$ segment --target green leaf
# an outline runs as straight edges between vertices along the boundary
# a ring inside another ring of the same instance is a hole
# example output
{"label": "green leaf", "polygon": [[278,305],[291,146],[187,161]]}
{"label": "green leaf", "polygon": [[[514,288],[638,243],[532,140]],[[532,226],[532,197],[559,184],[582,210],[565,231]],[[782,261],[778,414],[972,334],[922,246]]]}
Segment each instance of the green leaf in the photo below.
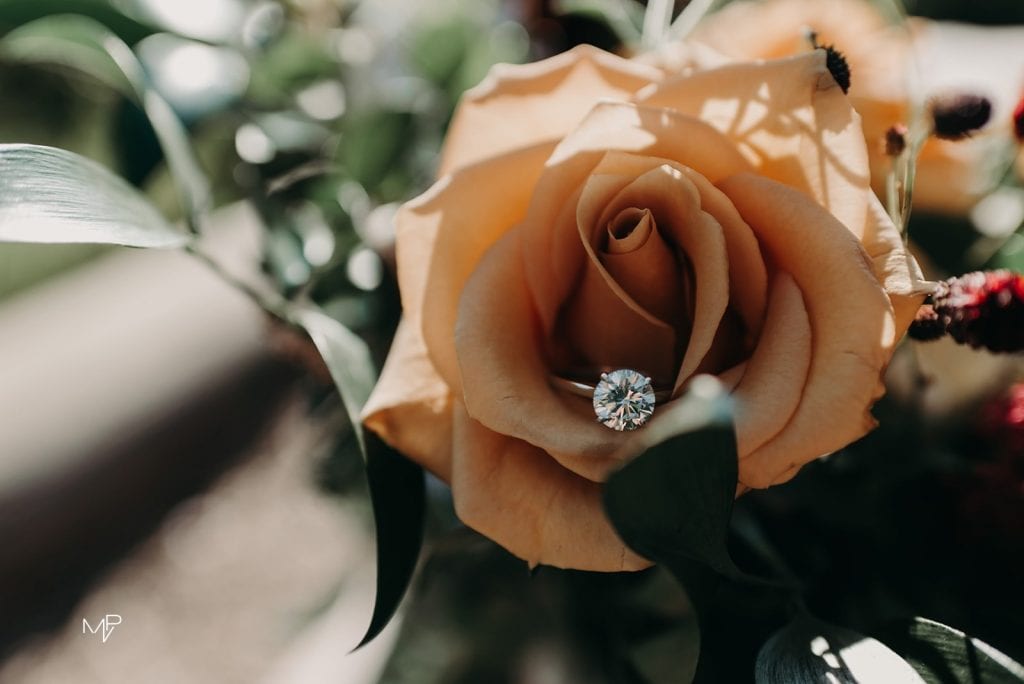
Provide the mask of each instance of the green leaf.
{"label": "green leaf", "polygon": [[738,477],[738,460],[729,399],[721,384],[710,378],[697,378],[686,397],[662,409],[658,419],[636,436],[644,442],[647,450],[609,478],[604,491],[605,510],[621,538],[635,551],[668,569],[686,591],[697,614],[701,637],[700,655],[694,682],[749,681],[753,676],[755,656],[768,635],[789,619],[794,601],[793,588],[746,575],[735,566],[726,545]]}
{"label": "green leaf", "polygon": [[360,413],[376,381],[373,361],[369,350],[364,341],[339,322],[317,309],[297,307],[290,311],[291,318],[306,330],[323,358],[337,387],[350,421],[362,446],[363,442]]}
{"label": "green leaf", "polygon": [[188,243],[188,237],[176,229],[134,188],[95,162],[65,150],[26,144],[0,144],[0,242],[64,243],[96,243],[158,248],[180,247]]}
{"label": "green leaf", "polygon": [[423,542],[426,500],[424,470],[387,445],[375,433],[367,432],[365,436],[366,448],[366,467],[374,513],[377,545],[377,578],[374,610],[366,632],[356,649],[368,643],[384,629],[398,608],[411,582]]}
{"label": "green leaf", "polygon": [[646,428],[643,438],[661,441],[611,475],[604,489],[605,510],[622,539],[641,555],[668,566],[674,572],[695,562],[723,575],[734,576],[739,574],[726,548],[728,526],[737,485],[737,452],[728,399],[720,386],[703,383],[702,393],[692,392],[675,406],[662,410],[661,427],[656,423]]}
{"label": "green leaf", "polygon": [[372,640],[387,624],[397,609],[410,583],[422,545],[425,513],[425,481],[422,469],[386,444],[374,434],[362,429],[360,413],[375,382],[372,358],[364,342],[341,324],[318,310],[303,308],[290,312],[291,318],[306,329],[325,361],[338,389],[365,458],[367,477],[374,514],[377,544],[377,577],[375,607],[368,630],[356,649]]}
{"label": "green leaf", "polygon": [[755,680],[756,684],[789,684],[795,682],[831,682],[835,684],[913,684],[924,682],[911,665],[881,642],[850,630],[823,622],[803,613],[771,637],[764,645],[757,657]]}
{"label": "green leaf", "polygon": [[991,646],[960,631],[940,623],[919,617],[892,624],[878,635],[882,640],[906,659],[929,684],[1019,684],[1024,681],[1024,667]]}
{"label": "green leaf", "polygon": [[0,40],[0,56],[27,62],[57,64],[89,74],[132,100],[144,110],[158,139],[191,225],[196,228],[210,205],[210,189],[192,150],[186,130],[170,106],[149,84],[144,70],[129,46],[103,25],[87,17],[75,15],[57,15],[42,18],[11,31]]}

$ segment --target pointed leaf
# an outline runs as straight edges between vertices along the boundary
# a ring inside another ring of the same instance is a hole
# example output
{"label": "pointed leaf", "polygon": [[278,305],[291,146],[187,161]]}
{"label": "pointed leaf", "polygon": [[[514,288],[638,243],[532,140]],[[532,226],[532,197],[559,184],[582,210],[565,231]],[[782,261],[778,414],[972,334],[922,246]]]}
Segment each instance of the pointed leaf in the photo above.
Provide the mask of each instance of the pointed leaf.
{"label": "pointed leaf", "polygon": [[192,150],[186,130],[167,102],[150,86],[144,69],[128,45],[100,23],[81,15],[55,15],[36,20],[11,31],[0,40],[0,55],[25,62],[57,64],[87,73],[101,81],[136,103],[144,110],[157,137],[191,223],[194,228],[210,205],[209,186]]}
{"label": "pointed leaf", "polygon": [[307,331],[324,360],[336,385],[351,423],[362,446],[363,438],[360,420],[360,413],[376,381],[373,361],[366,343],[338,321],[317,309],[301,307],[296,307],[289,312],[293,320]]}
{"label": "pointed leaf", "polygon": [[397,610],[412,580],[423,541],[426,500],[425,491],[425,476],[422,468],[387,445],[374,433],[366,431],[366,467],[374,513],[377,545],[377,578],[374,611],[365,635],[356,648],[369,643],[385,628]]}
{"label": "pointed leaf", "polygon": [[158,248],[180,247],[187,243],[188,237],[170,225],[137,190],[95,162],[65,150],[35,145],[0,144],[0,241],[50,243],[96,243]]}
{"label": "pointed leaf", "polygon": [[[715,382],[700,394],[693,392],[669,409],[674,415],[659,417],[679,428],[679,432],[649,449],[610,477],[603,492],[606,512],[622,539],[637,552],[654,561],[664,563],[672,570],[682,563],[697,562],[720,574],[733,575],[738,573],[727,551],[726,540],[737,480],[737,458],[735,436],[731,421],[731,409],[724,391]],[[661,437],[653,433],[662,427],[651,425],[652,438]]]}
{"label": "pointed leaf", "polygon": [[685,589],[698,617],[701,639],[695,682],[749,681],[753,673],[755,656],[767,637],[788,619],[793,601],[793,588],[747,575],[737,568],[727,550],[727,537],[737,485],[738,464],[730,401],[720,383],[710,378],[699,378],[692,381],[689,395],[662,410],[662,415],[638,437],[650,443],[647,450],[609,478],[604,493],[605,510],[622,539],[638,553],[664,566]]}
{"label": "pointed leaf", "polygon": [[793,682],[831,682],[835,684],[923,684],[923,680],[909,663],[879,641],[838,626],[829,624],[804,614],[777,632],[765,643],[757,657],[755,680],[756,684],[789,684]]}
{"label": "pointed leaf", "polygon": [[342,399],[365,458],[367,478],[374,513],[377,547],[377,577],[375,607],[367,632],[356,648],[363,646],[379,634],[394,615],[411,581],[422,546],[425,512],[425,483],[423,470],[389,446],[373,433],[362,430],[360,412],[375,382],[372,358],[364,342],[336,320],[315,309],[301,308],[291,312],[292,318],[306,329],[328,366]]}
{"label": "pointed leaf", "polygon": [[923,618],[917,618],[892,624],[878,636],[907,660],[929,684],[1019,684],[1024,681],[1024,666],[987,644],[949,626]]}

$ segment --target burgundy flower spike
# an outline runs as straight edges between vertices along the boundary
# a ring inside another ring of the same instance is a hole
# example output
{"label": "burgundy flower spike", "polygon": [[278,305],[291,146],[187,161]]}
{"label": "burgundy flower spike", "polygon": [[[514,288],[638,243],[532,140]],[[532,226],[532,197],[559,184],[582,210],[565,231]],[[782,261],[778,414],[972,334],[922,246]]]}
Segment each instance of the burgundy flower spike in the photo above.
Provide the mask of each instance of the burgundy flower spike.
{"label": "burgundy flower spike", "polygon": [[1014,352],[1024,350],[1024,276],[1007,270],[970,273],[941,282],[932,297],[932,303],[922,307],[909,331],[911,337],[920,341],[934,340],[947,334],[959,343],[996,352]]}

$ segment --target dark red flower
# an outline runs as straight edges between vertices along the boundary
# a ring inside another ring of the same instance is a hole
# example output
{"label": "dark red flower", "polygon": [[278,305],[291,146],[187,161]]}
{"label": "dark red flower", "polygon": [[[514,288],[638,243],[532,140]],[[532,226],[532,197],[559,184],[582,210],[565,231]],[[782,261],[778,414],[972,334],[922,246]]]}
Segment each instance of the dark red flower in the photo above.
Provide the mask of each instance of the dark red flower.
{"label": "dark red flower", "polygon": [[959,343],[996,352],[1014,352],[1024,350],[1024,276],[1007,270],[971,273],[941,282],[932,297],[931,311],[924,307],[911,327],[910,336],[921,341],[936,339],[946,333]]}

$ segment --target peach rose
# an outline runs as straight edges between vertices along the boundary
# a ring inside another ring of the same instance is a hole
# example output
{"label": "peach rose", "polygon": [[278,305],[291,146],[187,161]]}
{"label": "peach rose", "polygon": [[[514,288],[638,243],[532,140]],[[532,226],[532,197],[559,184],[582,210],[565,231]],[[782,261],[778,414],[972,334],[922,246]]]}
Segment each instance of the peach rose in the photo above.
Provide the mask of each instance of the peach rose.
{"label": "peach rose", "polygon": [[[999,181],[994,162],[999,146],[1009,147],[1009,123],[1004,94],[1009,89],[1015,93],[1024,74],[1019,53],[1020,31],[968,28],[914,18],[906,30],[891,25],[868,0],[741,0],[706,18],[690,36],[691,42],[706,46],[734,60],[773,59],[807,51],[807,28],[816,31],[820,45],[833,45],[845,55],[853,73],[849,96],[863,118],[875,191],[883,193],[891,161],[884,155],[884,134],[893,124],[909,123],[911,82],[925,98],[959,92],[977,93],[995,100],[996,117],[985,133],[967,141],[928,140],[921,151],[918,163],[913,207],[928,212],[963,215]],[[949,68],[951,59],[959,63],[956,69]]]}
{"label": "peach rose", "polygon": [[396,219],[398,275],[405,313],[381,378],[363,414],[366,426],[451,485],[456,510],[462,521],[532,563],[601,571],[637,570],[649,564],[621,543],[601,509],[601,483],[673,420],[673,401],[659,404],[650,423],[633,432],[617,432],[597,422],[590,400],[555,388],[551,379],[607,367],[640,369],[678,398],[696,373],[716,374],[734,391],[741,485],[757,488],[788,480],[806,462],[845,446],[875,426],[868,409],[883,391],[880,376],[921,301],[916,267],[869,187],[867,151],[858,116],[829,73],[823,50],[759,64],[737,64],[662,81],[660,71],[584,46],[528,66],[495,66],[486,80],[463,97],[444,145],[437,184],[401,209]]}

